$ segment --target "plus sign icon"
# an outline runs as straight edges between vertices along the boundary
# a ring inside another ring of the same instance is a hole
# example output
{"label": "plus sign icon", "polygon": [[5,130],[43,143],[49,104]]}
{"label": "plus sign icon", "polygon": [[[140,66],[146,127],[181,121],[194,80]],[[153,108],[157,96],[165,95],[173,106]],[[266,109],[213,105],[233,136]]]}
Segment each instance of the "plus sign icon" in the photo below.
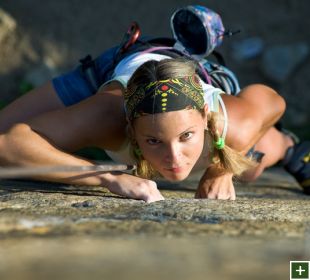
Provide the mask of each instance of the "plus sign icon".
{"label": "plus sign icon", "polygon": [[310,262],[308,261],[290,261],[290,280],[301,279],[306,280],[310,280],[309,271],[309,266]]}

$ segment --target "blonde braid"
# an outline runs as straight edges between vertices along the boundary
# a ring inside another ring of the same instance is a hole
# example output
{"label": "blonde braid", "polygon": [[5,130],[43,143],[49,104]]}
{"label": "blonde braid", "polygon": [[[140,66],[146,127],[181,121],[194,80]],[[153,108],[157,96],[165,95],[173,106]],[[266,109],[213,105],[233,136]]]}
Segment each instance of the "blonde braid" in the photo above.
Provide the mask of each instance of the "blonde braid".
{"label": "blonde braid", "polygon": [[214,142],[217,142],[219,140],[220,136],[217,126],[218,119],[219,113],[212,112],[208,114],[208,121],[207,125],[211,140],[211,143],[210,143],[212,151],[212,160],[213,164],[217,165],[219,169],[234,174],[235,176],[239,176],[245,171],[256,166],[258,164],[250,158],[244,156],[240,153],[233,149],[225,145],[223,149],[218,149],[214,147]]}
{"label": "blonde braid", "polygon": [[129,150],[131,157],[135,160],[137,168],[133,171],[133,175],[138,176],[142,178],[148,179],[152,179],[156,177],[162,177],[143,156],[139,147],[131,132],[129,132],[133,130],[128,130],[128,136],[130,140],[130,145]]}

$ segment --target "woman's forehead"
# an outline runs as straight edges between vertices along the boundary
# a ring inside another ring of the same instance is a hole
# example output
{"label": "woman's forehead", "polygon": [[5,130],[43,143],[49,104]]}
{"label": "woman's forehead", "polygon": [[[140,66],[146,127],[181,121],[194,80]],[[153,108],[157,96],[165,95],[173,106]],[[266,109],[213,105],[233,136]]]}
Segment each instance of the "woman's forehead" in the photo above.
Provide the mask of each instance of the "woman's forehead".
{"label": "woman's forehead", "polygon": [[202,117],[200,112],[194,109],[188,109],[186,110],[173,111],[162,113],[150,114],[141,116],[135,119],[134,123],[134,127],[138,129],[148,130],[157,129],[161,127],[167,127],[171,128],[176,126],[180,128],[185,127],[191,124],[194,125],[201,121]]}

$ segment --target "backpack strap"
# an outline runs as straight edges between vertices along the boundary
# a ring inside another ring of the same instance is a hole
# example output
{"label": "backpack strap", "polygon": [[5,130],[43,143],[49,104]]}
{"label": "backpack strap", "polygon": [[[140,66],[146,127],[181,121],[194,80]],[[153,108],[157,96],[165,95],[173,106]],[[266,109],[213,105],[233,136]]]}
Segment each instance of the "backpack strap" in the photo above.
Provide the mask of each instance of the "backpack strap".
{"label": "backpack strap", "polygon": [[95,61],[92,59],[91,55],[87,55],[87,56],[81,59],[80,60],[80,70],[85,79],[89,84],[93,92],[96,92],[98,89],[100,85],[98,74],[98,70],[97,72]]}
{"label": "backpack strap", "polygon": [[99,77],[99,70],[95,60],[89,55],[79,61],[82,63],[80,68],[83,75],[90,85],[94,93],[98,90],[101,85],[112,76],[115,68],[119,62],[128,56],[138,52],[147,53],[156,53],[168,56],[172,58],[185,57],[196,62],[198,66],[198,74],[203,81],[216,87],[221,89],[226,93],[235,95],[241,90],[235,74],[225,67],[225,62],[222,56],[217,52],[212,52],[219,63],[217,63],[204,59],[199,59],[191,55],[184,50],[175,49],[176,40],[168,37],[147,37],[139,38],[140,32],[137,23],[133,23],[126,33],[120,45],[116,49],[112,62],[103,75],[103,77]]}

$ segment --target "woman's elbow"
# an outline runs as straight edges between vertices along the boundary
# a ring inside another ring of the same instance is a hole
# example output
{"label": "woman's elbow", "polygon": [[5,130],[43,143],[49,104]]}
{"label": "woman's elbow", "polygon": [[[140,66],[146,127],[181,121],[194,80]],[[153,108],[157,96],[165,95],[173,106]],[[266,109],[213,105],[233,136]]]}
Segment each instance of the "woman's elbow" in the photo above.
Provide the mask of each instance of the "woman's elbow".
{"label": "woman's elbow", "polygon": [[270,109],[273,113],[273,114],[276,118],[280,118],[284,113],[286,109],[286,103],[284,98],[276,91],[270,87],[269,87],[265,85],[259,84],[254,86],[258,87],[257,98],[261,98],[262,101],[266,99],[265,104],[266,109]]}
{"label": "woman's elbow", "polygon": [[285,113],[286,107],[286,102],[284,98],[282,96],[278,95],[277,96],[277,109],[279,117],[279,118]]}
{"label": "woman's elbow", "polygon": [[6,133],[0,135],[0,165],[4,166],[7,165],[18,165],[21,158],[21,153],[24,148],[24,143],[26,142],[29,135],[29,131],[31,130],[29,126],[25,124],[17,124],[10,128]]}
{"label": "woman's elbow", "polygon": [[284,113],[286,109],[286,103],[283,97],[276,92],[275,90],[268,86],[261,84],[254,84],[245,88],[242,93],[242,98],[246,100],[252,109],[251,115],[253,115],[257,120],[260,119],[262,120],[262,124],[264,128],[267,126],[271,126],[281,118]]}
{"label": "woman's elbow", "polygon": [[272,126],[282,117],[285,112],[286,108],[286,104],[285,99],[274,90],[270,88],[268,88],[270,93],[269,96],[269,102],[266,102],[266,109],[265,107],[266,115],[264,119],[263,125],[263,129],[264,128]]}

